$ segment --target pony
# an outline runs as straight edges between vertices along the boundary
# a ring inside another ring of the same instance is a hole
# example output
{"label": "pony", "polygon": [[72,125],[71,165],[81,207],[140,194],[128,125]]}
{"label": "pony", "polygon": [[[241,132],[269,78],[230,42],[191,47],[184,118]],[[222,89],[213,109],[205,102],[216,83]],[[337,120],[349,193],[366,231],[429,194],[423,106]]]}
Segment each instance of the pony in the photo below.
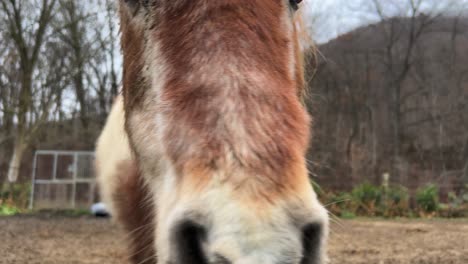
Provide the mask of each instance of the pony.
{"label": "pony", "polygon": [[182,264],[192,263],[241,264],[322,264],[327,262],[326,245],[328,233],[328,213],[318,200],[309,180],[305,157],[310,135],[310,118],[299,96],[304,88],[300,38],[296,16],[301,0],[120,0],[121,47],[123,54],[123,93],[117,98],[96,145],[96,169],[101,194],[112,215],[123,226],[128,238],[130,262],[137,264],[147,263]]}

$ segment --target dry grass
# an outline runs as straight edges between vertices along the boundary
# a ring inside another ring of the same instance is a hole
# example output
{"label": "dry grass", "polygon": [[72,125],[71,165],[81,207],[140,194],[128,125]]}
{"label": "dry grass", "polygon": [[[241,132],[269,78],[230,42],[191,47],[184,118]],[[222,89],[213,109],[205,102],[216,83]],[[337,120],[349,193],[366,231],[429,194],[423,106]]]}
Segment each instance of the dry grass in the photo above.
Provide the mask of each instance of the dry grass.
{"label": "dry grass", "polygon": [[[459,220],[407,220],[389,221],[363,220],[341,221],[332,225],[332,233],[329,247],[331,260],[331,264],[450,264],[468,264],[468,219]],[[125,264],[125,249],[123,241],[123,236],[118,228],[106,220],[83,217],[77,218],[37,216],[0,218],[0,264],[26,263],[31,264],[107,264]]]}

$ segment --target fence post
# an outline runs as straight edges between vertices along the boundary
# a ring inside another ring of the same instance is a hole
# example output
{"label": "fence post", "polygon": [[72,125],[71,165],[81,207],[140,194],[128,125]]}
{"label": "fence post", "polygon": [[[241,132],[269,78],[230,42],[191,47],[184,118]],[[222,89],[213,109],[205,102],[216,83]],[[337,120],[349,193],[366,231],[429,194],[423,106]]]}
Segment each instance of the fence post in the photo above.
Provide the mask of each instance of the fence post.
{"label": "fence post", "polygon": [[389,185],[390,175],[388,172],[384,172],[386,173],[383,173],[382,178],[382,186],[386,189],[388,189]]}
{"label": "fence post", "polygon": [[36,174],[37,160],[37,152],[35,152],[34,156],[32,172],[32,179],[31,188],[30,197],[29,206],[29,210],[32,210],[33,208],[34,197],[35,185]]}
{"label": "fence post", "polygon": [[76,207],[76,201],[77,177],[77,157],[78,157],[77,153],[74,153],[73,156],[73,181],[72,198],[72,208],[75,209]]}

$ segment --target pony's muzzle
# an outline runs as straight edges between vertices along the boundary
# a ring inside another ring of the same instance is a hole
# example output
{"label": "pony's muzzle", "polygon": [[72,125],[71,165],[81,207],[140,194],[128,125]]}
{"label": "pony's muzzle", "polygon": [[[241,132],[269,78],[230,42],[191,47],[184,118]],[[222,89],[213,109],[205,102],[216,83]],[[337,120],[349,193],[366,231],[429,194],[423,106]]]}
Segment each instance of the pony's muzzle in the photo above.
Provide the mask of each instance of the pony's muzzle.
{"label": "pony's muzzle", "polygon": [[[239,259],[232,259],[217,252],[209,252],[210,245],[208,229],[192,220],[181,221],[181,222],[174,226],[171,237],[172,250],[171,251],[171,258],[168,264],[261,264],[323,264],[322,256],[323,234],[324,230],[321,224],[315,223],[309,224],[303,227],[300,233],[300,238],[301,244],[296,250],[301,253],[299,258],[290,258],[290,256],[284,256],[273,261],[267,258],[263,259],[255,254],[254,248],[249,254],[256,257],[242,256],[237,256]],[[280,248],[276,249],[265,249],[268,250],[283,250]],[[252,250],[247,248],[247,252]]]}

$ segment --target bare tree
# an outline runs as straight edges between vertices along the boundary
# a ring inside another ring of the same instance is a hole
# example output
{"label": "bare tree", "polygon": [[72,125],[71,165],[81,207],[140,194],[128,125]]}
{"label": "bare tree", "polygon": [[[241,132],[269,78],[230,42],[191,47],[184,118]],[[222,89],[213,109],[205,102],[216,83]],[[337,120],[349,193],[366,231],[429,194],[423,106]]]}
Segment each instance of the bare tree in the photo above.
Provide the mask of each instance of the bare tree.
{"label": "bare tree", "polygon": [[[51,97],[45,96],[38,106],[33,91],[35,86],[40,84],[35,83],[35,74],[40,62],[42,52],[48,36],[51,22],[53,18],[56,4],[56,0],[28,1],[0,0],[1,23],[5,23],[7,37],[11,41],[13,50],[9,52],[13,56],[17,56],[19,66],[17,74],[19,79],[18,88],[18,95],[13,103],[13,112],[15,124],[14,143],[13,153],[9,163],[8,178],[11,183],[17,181],[20,166],[23,154],[32,138],[40,125],[46,120],[52,101]],[[39,74],[38,77],[42,79],[47,79]],[[40,109],[36,108],[40,105]]]}
{"label": "bare tree", "polygon": [[[465,36],[468,18],[463,16],[465,8],[459,2],[423,0],[364,1],[369,10],[380,22],[359,28],[319,47],[322,55],[317,76],[311,86],[313,93],[311,105],[315,122],[314,152],[310,156],[313,163],[324,167],[320,173],[351,182],[353,178],[377,181],[383,172],[392,172],[394,180],[405,184],[415,170],[430,171],[434,176],[446,170],[457,170],[466,165],[467,141],[466,132],[468,121],[468,100],[466,86],[468,82],[467,53],[468,42]],[[458,7],[459,15],[454,10],[454,6]]]}
{"label": "bare tree", "polygon": [[87,27],[90,22],[91,16],[87,13],[85,8],[88,2],[84,1],[79,1],[59,0],[60,12],[62,19],[57,21],[56,27],[59,33],[62,44],[66,46],[69,50],[70,63],[68,65],[75,93],[76,99],[79,105],[79,116],[82,125],[85,130],[89,127],[88,105],[87,100],[89,95],[86,87],[86,67],[91,57],[91,49],[92,43],[89,42],[88,37]]}
{"label": "bare tree", "polygon": [[[49,145],[43,141],[37,140],[46,138],[52,143],[55,134],[59,138],[66,138],[68,147],[91,148],[96,133],[106,116],[120,84],[118,34],[117,12],[114,0],[97,1],[37,0],[26,1],[12,0],[0,0],[0,148],[0,167],[5,168],[8,162],[7,179],[11,182],[17,181],[22,158],[31,147]],[[75,144],[71,142],[81,140],[85,135],[87,143]],[[73,131],[69,136],[62,135],[64,130]]]}
{"label": "bare tree", "polygon": [[[79,105],[79,118],[84,129],[87,130],[92,117],[89,115],[96,115],[96,111],[100,115],[100,119],[104,119],[106,115],[113,98],[118,92],[119,79],[117,58],[119,51],[116,47],[118,42],[117,38],[118,34],[116,27],[117,23],[116,19],[117,15],[116,6],[114,1],[108,0],[98,3],[80,2],[64,0],[60,0],[62,20],[57,21],[57,28],[63,28],[63,30],[59,30],[62,43],[70,49],[70,62],[68,66],[70,72],[76,99]],[[97,105],[92,104],[97,100]]]}
{"label": "bare tree", "polygon": [[[91,64],[92,70],[92,74],[90,78],[96,81],[92,82],[97,97],[100,117],[100,121],[103,122],[115,97],[119,91],[119,81],[120,77],[118,61],[119,61],[120,51],[118,47],[118,31],[116,17],[118,17],[115,3],[111,0],[106,0],[104,4],[104,18],[102,22],[102,27],[96,29],[95,35],[98,43],[95,53],[94,59]],[[102,28],[106,28],[108,30],[102,30]]]}
{"label": "bare tree", "polygon": [[2,128],[0,131],[0,146],[11,138],[12,132],[11,130],[13,126],[13,111],[12,98],[17,96],[15,94],[16,90],[15,88],[18,83],[18,79],[16,74],[18,66],[17,60],[17,56],[9,52],[9,48],[8,44],[2,41],[1,45],[0,56],[1,60],[0,67],[0,127]]}
{"label": "bare tree", "polygon": [[[413,71],[416,62],[418,57],[417,53],[425,34],[429,33],[432,25],[436,22],[446,13],[452,8],[454,3],[450,1],[446,1],[442,4],[435,4],[428,0],[417,0],[391,1],[390,5],[397,7],[397,12],[393,12],[390,18],[384,7],[389,5],[389,1],[375,0],[372,1],[375,12],[384,23],[384,30],[385,42],[380,53],[381,53],[382,62],[388,77],[386,84],[387,97],[392,101],[389,105],[390,121],[392,128],[392,133],[393,161],[392,170],[393,174],[399,174],[396,170],[398,161],[401,155],[402,140],[407,129],[416,123],[407,123],[408,116],[414,115],[414,111],[426,111],[420,107],[422,106],[408,107],[408,102],[421,95],[428,92],[431,86],[425,85],[414,85],[412,90],[404,89],[404,85],[408,80],[417,77],[417,70]],[[432,6],[432,9],[427,9],[426,6]],[[403,16],[408,19],[402,20]]]}

